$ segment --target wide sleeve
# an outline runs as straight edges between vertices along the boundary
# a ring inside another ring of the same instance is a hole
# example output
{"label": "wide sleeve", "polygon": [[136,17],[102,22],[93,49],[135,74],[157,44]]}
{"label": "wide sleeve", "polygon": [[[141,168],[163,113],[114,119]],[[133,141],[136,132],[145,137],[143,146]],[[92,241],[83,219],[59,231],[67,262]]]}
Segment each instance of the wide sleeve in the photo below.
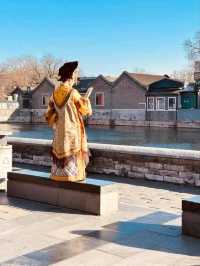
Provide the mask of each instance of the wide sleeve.
{"label": "wide sleeve", "polygon": [[92,109],[90,101],[90,99],[80,95],[80,93],[76,90],[74,90],[73,97],[74,101],[78,111],[79,111],[81,115],[85,116],[89,116],[92,115]]}
{"label": "wide sleeve", "polygon": [[44,113],[45,119],[50,127],[53,127],[53,125],[55,122],[57,118],[57,113],[55,109],[53,100],[53,96],[51,96],[49,100],[47,111]]}

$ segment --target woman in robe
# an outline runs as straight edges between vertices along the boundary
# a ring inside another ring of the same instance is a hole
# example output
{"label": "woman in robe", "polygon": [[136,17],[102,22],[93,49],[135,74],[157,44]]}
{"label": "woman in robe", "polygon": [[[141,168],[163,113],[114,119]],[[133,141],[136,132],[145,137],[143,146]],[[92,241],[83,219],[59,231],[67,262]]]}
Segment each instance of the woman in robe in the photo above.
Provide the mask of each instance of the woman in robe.
{"label": "woman in robe", "polygon": [[85,169],[89,161],[89,153],[86,134],[84,126],[83,116],[90,115],[92,114],[91,104],[89,99],[83,96],[81,96],[77,90],[72,87],[77,78],[77,71],[78,61],[65,63],[59,70],[59,74],[61,83],[54,91],[50,98],[48,108],[45,114],[46,121],[54,129],[54,135],[51,152],[52,158],[51,179],[58,181],[80,181],[85,179],[86,177]]}

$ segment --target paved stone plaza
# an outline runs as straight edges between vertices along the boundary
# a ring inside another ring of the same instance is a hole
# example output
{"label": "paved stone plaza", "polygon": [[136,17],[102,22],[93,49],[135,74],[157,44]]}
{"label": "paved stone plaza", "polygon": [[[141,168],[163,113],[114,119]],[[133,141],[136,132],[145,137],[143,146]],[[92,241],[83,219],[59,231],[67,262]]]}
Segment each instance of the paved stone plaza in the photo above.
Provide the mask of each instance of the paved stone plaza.
{"label": "paved stone plaza", "polygon": [[[28,265],[41,266],[52,265],[65,266],[69,265],[102,266],[106,265],[127,266],[150,266],[155,265],[194,266],[200,266],[200,239],[197,239],[181,235],[181,199],[190,197],[194,194],[200,194],[200,190],[196,188],[157,182],[140,180],[132,180],[124,178],[111,178],[111,181],[115,180],[120,194],[120,202],[119,211],[109,216],[95,216],[70,210],[58,208],[52,206],[24,200],[7,198],[5,193],[1,192],[0,197],[0,265],[4,266],[7,265]],[[103,179],[110,179],[104,176]]]}

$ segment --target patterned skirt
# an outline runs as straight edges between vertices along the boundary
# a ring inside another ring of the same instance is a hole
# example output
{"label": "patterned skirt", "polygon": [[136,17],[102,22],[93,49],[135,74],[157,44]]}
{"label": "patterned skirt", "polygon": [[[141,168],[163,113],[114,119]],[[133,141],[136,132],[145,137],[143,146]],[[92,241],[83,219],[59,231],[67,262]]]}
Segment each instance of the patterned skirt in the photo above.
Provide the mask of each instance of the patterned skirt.
{"label": "patterned skirt", "polygon": [[53,154],[52,158],[53,156],[51,171],[51,178],[52,180],[61,181],[81,181],[85,179],[86,178],[85,169],[86,166],[85,163],[83,154],[80,150],[80,152],[76,154],[63,159],[57,159]]}

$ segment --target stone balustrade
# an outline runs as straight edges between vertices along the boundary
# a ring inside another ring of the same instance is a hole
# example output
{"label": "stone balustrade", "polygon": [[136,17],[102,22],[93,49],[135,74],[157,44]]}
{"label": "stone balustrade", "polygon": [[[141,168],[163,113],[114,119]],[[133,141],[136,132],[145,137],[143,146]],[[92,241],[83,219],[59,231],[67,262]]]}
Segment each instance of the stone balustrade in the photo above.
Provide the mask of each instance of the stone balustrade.
{"label": "stone balustrade", "polygon": [[[197,186],[200,186],[200,151],[176,149],[157,148],[136,146],[127,146],[106,144],[88,143],[92,154],[88,168],[88,172],[94,173],[109,174],[115,176],[122,176],[132,178],[137,178],[182,184],[189,184]],[[41,165],[50,166],[51,164],[50,153],[51,141],[49,140],[17,138],[9,137],[9,142],[13,147],[13,162],[27,163],[37,165]]]}
{"label": "stone balustrade", "polygon": [[11,132],[4,131],[0,131],[0,190],[4,190],[6,189],[7,173],[9,171],[11,171],[12,167],[12,147],[11,145],[7,145],[7,136],[12,134],[11,133]]}

